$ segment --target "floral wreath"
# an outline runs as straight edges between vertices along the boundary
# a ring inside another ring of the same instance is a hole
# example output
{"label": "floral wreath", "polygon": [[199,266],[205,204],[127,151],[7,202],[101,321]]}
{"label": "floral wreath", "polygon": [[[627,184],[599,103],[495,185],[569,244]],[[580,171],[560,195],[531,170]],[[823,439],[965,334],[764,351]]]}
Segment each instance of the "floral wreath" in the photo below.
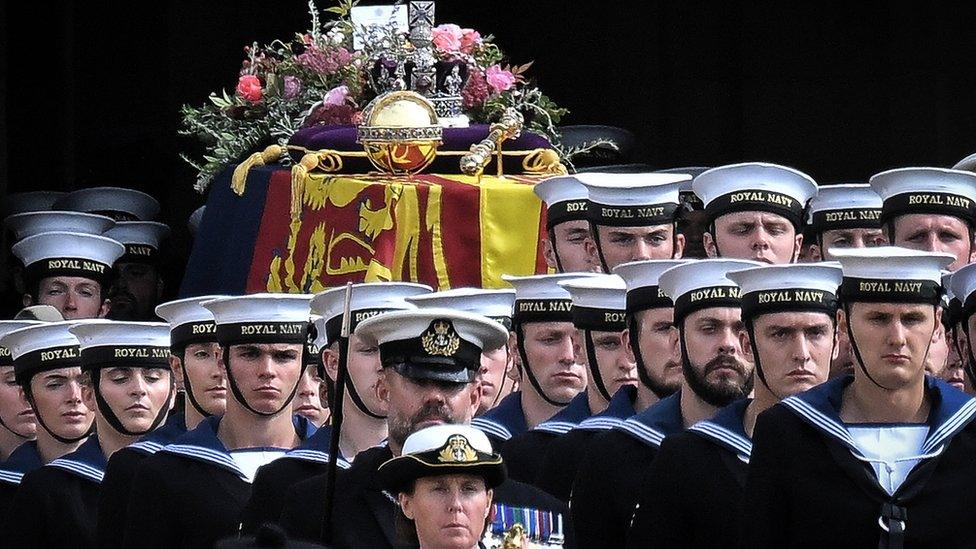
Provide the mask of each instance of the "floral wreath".
{"label": "floral wreath", "polygon": [[[244,48],[246,55],[234,93],[211,93],[207,104],[197,107],[183,106],[180,134],[195,137],[205,149],[199,160],[185,153],[180,156],[197,170],[196,189],[203,193],[215,177],[228,167],[267,145],[285,146],[294,133],[304,127],[318,124],[333,125],[360,123],[363,109],[377,94],[369,87],[368,58],[373,52],[390,47],[399,38],[395,26],[356,29],[350,17],[351,10],[359,0],[344,0],[322,11],[335,18],[323,22],[313,0],[309,0],[311,28],[288,42],[277,40],[261,47],[256,43]],[[461,92],[465,114],[475,123],[488,123],[499,118],[507,108],[516,108],[523,114],[527,129],[546,136],[566,160],[586,148],[566,150],[561,147],[557,126],[568,110],[557,105],[524,75],[533,63],[518,65],[502,64],[506,57],[491,36],[453,24],[441,24],[433,29],[433,42],[438,59],[464,59],[469,66],[469,76]],[[364,36],[364,47],[358,51],[352,48],[354,30]],[[288,163],[288,155],[282,155],[280,161]]]}

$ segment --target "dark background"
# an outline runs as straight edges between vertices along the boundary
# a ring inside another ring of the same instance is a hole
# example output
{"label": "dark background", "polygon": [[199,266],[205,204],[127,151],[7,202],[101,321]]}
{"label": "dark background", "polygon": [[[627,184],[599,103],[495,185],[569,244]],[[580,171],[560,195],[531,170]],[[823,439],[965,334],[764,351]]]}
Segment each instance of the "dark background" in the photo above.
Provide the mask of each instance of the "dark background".
{"label": "dark background", "polygon": [[[514,63],[537,61],[530,72],[554,100],[572,110],[565,124],[611,124],[631,129],[640,139],[635,159],[657,166],[712,165],[753,160],[777,162],[803,170],[821,182],[860,181],[887,168],[914,165],[950,166],[976,149],[976,91],[974,9],[959,2],[723,2],[442,1],[437,4],[437,22],[453,22],[493,34]],[[116,185],[145,190],[163,202],[162,220],[174,227],[174,262],[168,286],[175,291],[188,245],[185,218],[206,199],[193,191],[194,173],[176,155],[194,144],[177,135],[180,104],[201,104],[210,91],[234,87],[245,44],[288,38],[309,26],[305,1],[282,1],[68,2],[37,0],[26,3],[0,3],[0,194],[29,190],[67,190],[96,185]]]}

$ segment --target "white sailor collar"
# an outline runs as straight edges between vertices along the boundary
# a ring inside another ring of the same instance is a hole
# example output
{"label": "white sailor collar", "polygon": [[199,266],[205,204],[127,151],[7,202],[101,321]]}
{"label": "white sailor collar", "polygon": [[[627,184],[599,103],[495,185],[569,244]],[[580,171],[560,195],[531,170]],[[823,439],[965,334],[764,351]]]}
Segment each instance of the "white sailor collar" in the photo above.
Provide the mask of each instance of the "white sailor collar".
{"label": "white sailor collar", "polygon": [[[281,459],[297,459],[303,461],[325,464],[330,463],[330,449],[332,433],[333,431],[331,426],[322,426],[316,430],[314,434],[308,438],[297,447],[287,452]],[[340,450],[337,461],[338,467],[345,469],[350,467],[350,463],[342,455]]]}
{"label": "white sailor collar", "polygon": [[641,442],[657,449],[666,436],[684,429],[684,425],[680,407],[680,390],[672,395],[667,397],[640,413],[629,418],[614,429],[624,432]]}
{"label": "white sailor collar", "polygon": [[97,484],[101,484],[107,465],[107,460],[97,439],[97,435],[93,434],[73,452],[52,461],[45,466],[61,469],[81,478],[88,480]]}
{"label": "white sailor collar", "polygon": [[744,430],[743,418],[748,405],[752,402],[752,398],[745,398],[734,402],[719,410],[712,418],[698,422],[689,428],[689,431],[730,451],[745,463],[749,463],[753,444],[751,439]]}
{"label": "white sailor collar", "polygon": [[614,394],[605,410],[582,421],[575,429],[591,431],[599,431],[608,430],[623,424],[625,420],[635,414],[634,403],[637,396],[637,387],[630,385],[624,385]]}
{"label": "white sailor collar", "polygon": [[[805,422],[826,436],[839,442],[845,446],[859,459],[865,459],[857,447],[850,433],[838,414],[844,388],[853,381],[853,376],[845,376],[827,382],[805,392],[787,398],[780,403]],[[936,454],[976,416],[976,400],[942,381],[925,376],[925,388],[931,400],[931,408],[928,419],[929,432],[921,450],[922,454]]]}
{"label": "white sailor collar", "polygon": [[561,435],[566,433],[575,427],[584,420],[592,415],[589,405],[586,389],[574,397],[566,407],[549,419],[536,426],[532,431],[538,431]]}
{"label": "white sailor collar", "polygon": [[142,454],[149,455],[154,454],[187,432],[185,424],[185,417],[181,414],[173,414],[168,417],[166,421],[162,426],[140,438],[138,441],[127,447]]}
{"label": "white sailor collar", "polygon": [[45,465],[38,450],[36,441],[27,441],[16,448],[0,466],[0,483],[14,485],[19,485],[24,475]]}
{"label": "white sailor collar", "polygon": [[[234,474],[243,480],[249,482],[247,475],[240,469],[226,447],[217,436],[217,431],[222,417],[207,417],[195,429],[188,431],[170,444],[162,448],[159,452],[178,456],[216,466]],[[293,422],[300,439],[304,441],[310,431],[314,431],[314,426],[305,418],[301,416],[293,416]]]}
{"label": "white sailor collar", "polygon": [[496,438],[506,441],[527,431],[528,428],[521,402],[521,391],[517,391],[508,395],[495,407],[489,410],[482,415],[472,419],[471,425]]}

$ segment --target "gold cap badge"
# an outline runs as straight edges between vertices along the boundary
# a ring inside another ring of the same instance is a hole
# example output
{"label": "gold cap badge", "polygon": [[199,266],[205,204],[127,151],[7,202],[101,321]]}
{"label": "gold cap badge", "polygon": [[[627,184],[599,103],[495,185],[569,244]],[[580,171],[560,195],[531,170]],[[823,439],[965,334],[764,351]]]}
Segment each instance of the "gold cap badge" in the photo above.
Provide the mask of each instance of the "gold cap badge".
{"label": "gold cap badge", "polygon": [[435,320],[427,330],[421,337],[421,341],[424,351],[433,356],[440,356],[451,357],[457,352],[460,346],[460,338],[456,332],[451,322],[447,320]]}
{"label": "gold cap badge", "polygon": [[472,447],[467,438],[462,435],[453,435],[448,439],[447,444],[443,447],[438,456],[439,462],[449,462],[464,463],[473,462],[477,460],[476,450]]}

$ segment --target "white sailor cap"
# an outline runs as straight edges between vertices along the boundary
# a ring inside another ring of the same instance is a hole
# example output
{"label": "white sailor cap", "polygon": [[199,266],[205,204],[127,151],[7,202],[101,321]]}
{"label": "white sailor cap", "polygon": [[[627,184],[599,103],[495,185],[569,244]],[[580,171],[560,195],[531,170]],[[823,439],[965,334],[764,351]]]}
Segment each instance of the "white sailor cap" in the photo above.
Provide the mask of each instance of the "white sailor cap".
{"label": "white sailor cap", "polygon": [[528,322],[572,322],[571,305],[571,297],[567,290],[559,286],[559,282],[589,276],[596,276],[596,273],[558,273],[556,274],[532,275],[524,276],[502,275],[502,279],[512,285],[516,290],[513,308],[513,326]]}
{"label": "white sailor cap", "polygon": [[190,214],[187,221],[187,227],[189,232],[192,237],[195,237],[201,225],[205,213],[206,205],[199,207]]}
{"label": "white sailor cap", "polygon": [[53,191],[31,191],[27,192],[13,193],[6,196],[0,209],[4,217],[22,213],[41,211],[49,211],[53,209],[56,201],[68,193]]}
{"label": "white sailor cap", "polygon": [[842,282],[843,274],[839,263],[833,262],[810,264],[767,265],[728,272],[727,277],[739,286],[742,302],[742,318],[752,318],[764,314],[776,312],[823,312],[832,316],[836,313],[838,288]]}
{"label": "white sailor cap", "polygon": [[690,261],[678,259],[664,260],[646,260],[630,262],[619,265],[613,269],[613,273],[621,277],[627,286],[626,309],[629,313],[658,308],[673,308],[673,300],[659,288],[659,276],[667,270]]}
{"label": "white sailor cap", "polygon": [[869,184],[839,184],[820,186],[817,194],[809,201],[807,223],[815,233],[819,233],[828,230],[868,228],[881,228],[882,199]]}
{"label": "white sailor cap", "polygon": [[171,347],[174,355],[180,355],[187,345],[195,343],[206,343],[216,341],[216,325],[213,313],[202,305],[205,302],[216,300],[227,296],[212,295],[186,298],[160,304],[155,309],[156,315],[168,322],[170,330]]}
{"label": "white sailor cap", "polygon": [[569,221],[587,219],[587,199],[588,195],[586,187],[573,174],[548,178],[536,184],[533,188],[534,193],[547,205],[547,228],[551,228],[559,224]]}
{"label": "white sailor cap", "polygon": [[43,324],[41,321],[21,320],[0,320],[0,367],[5,366],[11,366],[13,363],[11,354],[9,349],[2,345],[2,338],[7,334],[13,331],[32,326]]}
{"label": "white sailor cap", "polygon": [[57,200],[54,209],[95,213],[102,213],[119,221],[146,221],[154,219],[159,212],[160,206],[157,200],[148,194],[131,189],[116,187],[94,187],[74,191]]}
{"label": "white sailor cap", "polygon": [[36,282],[46,277],[59,276],[74,276],[87,278],[100,282],[105,282],[110,274],[112,266],[125,250],[124,246],[115,240],[101,236],[71,232],[47,232],[27,237],[12,246],[12,251],[26,267],[26,279]]}
{"label": "white sailor cap", "polygon": [[389,367],[406,377],[460,383],[472,382],[478,377],[482,352],[502,347],[508,341],[509,331],[492,319],[473,313],[440,308],[393,311],[368,319],[358,325],[355,334],[367,342],[374,342],[378,345],[382,367]]}
{"label": "white sailor cap", "polygon": [[840,298],[844,303],[861,302],[892,303],[926,303],[937,305],[941,303],[942,289],[942,271],[956,259],[949,253],[929,252],[889,246],[870,248],[847,248],[835,250],[832,254],[840,263],[843,269],[843,280],[840,290]]}
{"label": "white sailor cap", "polygon": [[706,167],[695,166],[693,167],[679,167],[655,170],[655,173],[684,174],[690,175],[692,178],[681,182],[679,194],[682,203],[687,209],[694,210],[699,210],[703,208],[703,204],[701,200],[695,193],[693,189],[693,179],[712,168]]}
{"label": "white sailor cap", "polygon": [[765,211],[784,216],[798,229],[803,225],[805,207],[810,199],[817,194],[817,185],[810,176],[792,168],[768,163],[752,162],[716,167],[701,174],[693,180],[693,189],[703,202],[708,218],[712,221],[724,214],[747,211]]}
{"label": "white sailor cap", "polygon": [[925,214],[948,215],[960,218],[971,226],[976,225],[976,174],[966,171],[924,167],[912,167],[891,170],[879,173],[870,178],[870,184],[883,200],[881,219],[883,224],[905,214]]}
{"label": "white sailor cap", "polygon": [[676,324],[693,312],[710,307],[741,307],[741,297],[739,287],[727,276],[728,272],[764,265],[756,261],[733,259],[704,259],[685,263],[671,268],[659,276],[659,288],[675,302],[674,317]]}
{"label": "white sailor cap", "polygon": [[976,262],[965,266],[952,273],[949,278],[948,290],[954,299],[950,299],[950,307],[953,301],[957,302],[959,309],[955,312],[960,315],[954,321],[959,322],[966,321],[976,310]]}
{"label": "white sailor cap", "polygon": [[957,298],[951,285],[953,272],[946,270],[942,270],[942,288],[943,292],[942,303],[943,309],[942,320],[942,324],[946,327],[947,331],[952,329],[955,325],[963,320],[963,306],[961,300]]}
{"label": "white sailor cap", "polygon": [[119,260],[119,262],[155,262],[161,243],[170,233],[170,228],[162,223],[147,221],[120,221],[112,228],[107,231],[104,236],[115,239],[126,247],[126,252]]}
{"label": "white sailor cap", "polygon": [[507,328],[511,329],[514,300],[516,293],[514,289],[495,289],[460,288],[415,296],[407,298],[409,302],[420,308],[438,307],[475,313],[495,320]]}
{"label": "white sailor cap", "polygon": [[159,322],[136,322],[104,320],[71,324],[69,330],[78,340],[83,370],[91,371],[106,367],[122,365],[129,367],[168,368],[170,352],[170,336],[168,324]]}
{"label": "white sailor cap", "polygon": [[13,232],[16,240],[20,240],[24,238],[45,232],[62,231],[101,235],[110,229],[115,223],[111,218],[99,215],[77,212],[51,211],[21,213],[4,218],[4,225]]}
{"label": "white sailor cap", "polygon": [[617,226],[628,227],[660,225],[674,223],[680,200],[679,193],[682,182],[691,180],[691,175],[685,174],[650,173],[593,173],[578,174],[577,178],[587,188],[589,205],[587,209],[588,219],[597,226]]}
{"label": "white sailor cap", "polygon": [[37,324],[8,332],[0,338],[0,345],[8,350],[14,363],[16,382],[25,386],[35,374],[44,371],[81,366],[78,340],[68,329],[78,321],[64,321]]}
{"label": "white sailor cap", "polygon": [[599,275],[562,281],[557,284],[569,292],[572,302],[571,311],[574,327],[583,330],[610,331],[623,331],[626,327],[626,282],[617,274],[599,274]]}
{"label": "white sailor cap", "polygon": [[243,343],[295,343],[306,344],[308,340],[311,296],[302,294],[281,294],[262,293],[242,296],[225,297],[203,302],[201,305],[212,312],[216,326],[217,341],[222,345],[231,345]]}
{"label": "white sailor cap", "polygon": [[404,490],[419,478],[452,474],[474,475],[483,478],[488,489],[502,484],[507,476],[501,455],[495,451],[486,435],[480,430],[469,425],[443,424],[424,428],[409,435],[404,443],[402,454],[379,465],[377,473],[382,488],[395,494]]}
{"label": "white sailor cap", "polygon": [[[413,309],[414,305],[407,303],[405,299],[412,296],[423,295],[432,292],[432,288],[426,285],[401,282],[353,283],[350,298],[350,332],[354,331],[360,322],[376,315],[395,310]],[[346,286],[329,289],[315,295],[311,303],[311,311],[321,317],[316,326],[320,347],[338,340],[342,327],[346,293]]]}

